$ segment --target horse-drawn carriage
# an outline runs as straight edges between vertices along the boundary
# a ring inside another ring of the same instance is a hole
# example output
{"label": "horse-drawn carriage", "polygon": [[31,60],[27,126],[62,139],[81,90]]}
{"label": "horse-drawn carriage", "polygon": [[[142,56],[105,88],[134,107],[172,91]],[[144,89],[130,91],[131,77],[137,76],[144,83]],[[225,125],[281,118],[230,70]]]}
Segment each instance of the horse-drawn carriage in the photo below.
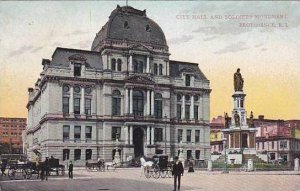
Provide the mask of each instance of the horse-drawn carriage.
{"label": "horse-drawn carriage", "polygon": [[152,177],[156,179],[157,179],[160,177],[164,178],[167,177],[172,177],[172,165],[170,161],[168,160],[168,156],[166,155],[154,155],[150,161],[146,161],[142,156],[141,160],[142,168],[144,172],[145,177],[148,178]]}
{"label": "horse-drawn carriage", "polygon": [[[21,177],[24,179],[29,179],[33,177],[35,174],[38,179],[43,168],[44,168],[46,174],[47,171],[45,170],[47,167],[45,166],[45,162],[39,162],[38,165],[34,162],[30,162],[31,161],[24,163],[25,162],[17,163],[10,163],[8,167],[8,175],[10,179],[14,179],[17,177]],[[64,176],[65,174],[65,169],[64,165],[60,165],[59,163],[59,159],[51,158],[49,159],[48,174],[49,175],[53,175],[54,172],[56,176],[60,175]]]}
{"label": "horse-drawn carriage", "polygon": [[117,165],[114,161],[110,162],[104,162],[104,160],[99,160],[96,162],[88,162],[87,160],[86,165],[86,169],[89,170],[103,171],[104,172],[105,170],[109,170],[109,168],[115,170],[117,166]]}

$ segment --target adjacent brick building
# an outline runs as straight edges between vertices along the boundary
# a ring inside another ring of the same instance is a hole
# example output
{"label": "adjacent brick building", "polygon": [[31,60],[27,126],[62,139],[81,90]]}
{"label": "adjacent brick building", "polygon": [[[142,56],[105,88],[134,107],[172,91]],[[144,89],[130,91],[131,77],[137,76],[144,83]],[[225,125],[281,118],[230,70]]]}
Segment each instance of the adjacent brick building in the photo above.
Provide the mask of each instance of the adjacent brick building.
{"label": "adjacent brick building", "polygon": [[22,135],[22,131],[25,130],[26,126],[26,118],[10,118],[0,117],[0,142],[1,144],[5,143],[9,144],[10,150],[11,153],[18,154],[23,152]]}

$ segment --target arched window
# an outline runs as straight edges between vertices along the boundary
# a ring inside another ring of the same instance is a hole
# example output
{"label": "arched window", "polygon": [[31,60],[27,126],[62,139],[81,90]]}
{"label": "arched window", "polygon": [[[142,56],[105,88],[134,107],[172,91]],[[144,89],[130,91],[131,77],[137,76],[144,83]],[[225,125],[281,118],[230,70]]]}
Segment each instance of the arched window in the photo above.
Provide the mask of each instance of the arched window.
{"label": "arched window", "polygon": [[161,63],[159,66],[159,75],[162,75],[163,71],[162,73],[163,70],[163,67]]}
{"label": "arched window", "polygon": [[133,94],[133,112],[134,116],[143,116],[144,114],[144,99],[143,92],[141,91],[134,91]]}
{"label": "arched window", "polygon": [[160,118],[161,120],[162,116],[162,112],[163,114],[162,110],[163,112],[162,105],[162,95],[160,93],[156,93],[154,97],[155,101],[154,102],[154,114],[156,118]]}
{"label": "arched window", "polygon": [[118,71],[121,71],[122,69],[122,61],[123,60],[119,59],[117,61],[117,67]]}
{"label": "arched window", "polygon": [[158,75],[158,67],[156,63],[154,65],[154,75]]}
{"label": "arched window", "polygon": [[112,94],[112,115],[121,115],[121,94],[119,90],[114,90]]}
{"label": "arched window", "polygon": [[111,63],[111,68],[114,72],[116,69],[116,59],[114,58],[112,58]]}

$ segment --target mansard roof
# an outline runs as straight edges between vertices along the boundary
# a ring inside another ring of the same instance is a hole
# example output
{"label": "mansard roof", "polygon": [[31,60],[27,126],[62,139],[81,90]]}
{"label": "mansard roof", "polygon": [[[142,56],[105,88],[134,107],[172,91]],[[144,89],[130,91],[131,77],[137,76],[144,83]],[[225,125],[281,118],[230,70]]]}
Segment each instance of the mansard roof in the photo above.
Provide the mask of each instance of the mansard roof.
{"label": "mansard roof", "polygon": [[102,68],[103,70],[103,63],[101,54],[98,52],[84,50],[76,49],[65,48],[57,47],[55,51],[52,56],[52,60],[50,64],[51,65],[53,66],[68,67],[71,60],[76,61],[84,62],[88,67],[101,70]]}
{"label": "mansard roof", "polygon": [[195,78],[199,80],[208,80],[201,70],[199,68],[197,63],[186,62],[171,60],[169,61],[170,65],[170,76],[173,77],[180,77],[182,72],[194,73],[195,74]]}

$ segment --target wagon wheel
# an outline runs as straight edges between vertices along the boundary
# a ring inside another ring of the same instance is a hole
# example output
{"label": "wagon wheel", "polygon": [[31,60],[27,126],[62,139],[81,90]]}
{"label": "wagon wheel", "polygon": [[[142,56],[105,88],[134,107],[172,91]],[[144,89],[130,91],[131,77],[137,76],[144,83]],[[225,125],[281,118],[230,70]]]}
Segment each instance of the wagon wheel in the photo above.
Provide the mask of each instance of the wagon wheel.
{"label": "wagon wheel", "polygon": [[63,167],[61,170],[61,175],[64,176],[65,176],[65,169]]}
{"label": "wagon wheel", "polygon": [[144,174],[146,178],[150,178],[151,177],[150,168],[146,166],[144,169]]}
{"label": "wagon wheel", "polygon": [[160,170],[158,165],[156,164],[155,163],[152,167],[153,170],[152,175],[155,179],[158,179],[160,176]]}
{"label": "wagon wheel", "polygon": [[8,174],[9,179],[15,179],[16,170],[14,169],[9,169]]}
{"label": "wagon wheel", "polygon": [[174,175],[172,175],[172,170],[170,169],[168,169],[167,172],[167,177],[170,178]]}
{"label": "wagon wheel", "polygon": [[166,178],[168,171],[169,170],[163,169],[164,170],[160,171],[160,174],[161,178]]}

